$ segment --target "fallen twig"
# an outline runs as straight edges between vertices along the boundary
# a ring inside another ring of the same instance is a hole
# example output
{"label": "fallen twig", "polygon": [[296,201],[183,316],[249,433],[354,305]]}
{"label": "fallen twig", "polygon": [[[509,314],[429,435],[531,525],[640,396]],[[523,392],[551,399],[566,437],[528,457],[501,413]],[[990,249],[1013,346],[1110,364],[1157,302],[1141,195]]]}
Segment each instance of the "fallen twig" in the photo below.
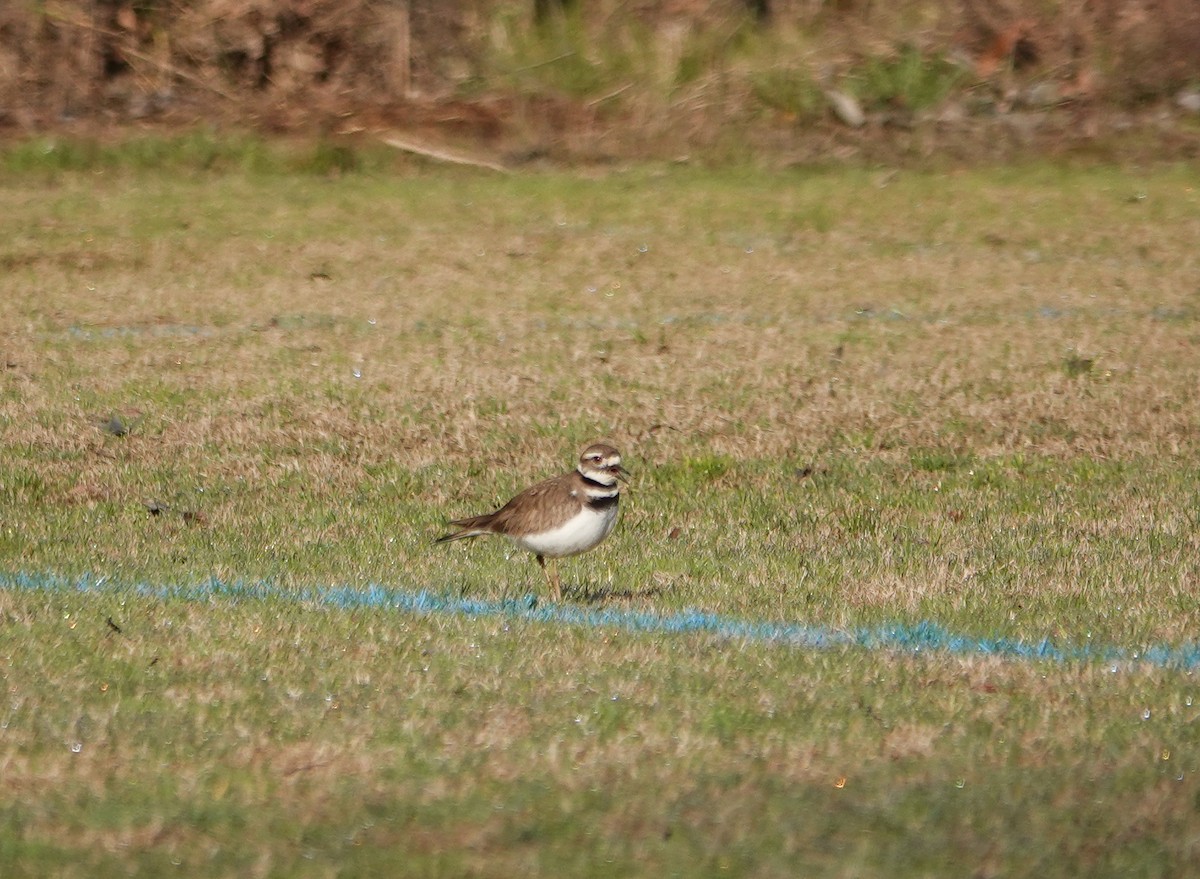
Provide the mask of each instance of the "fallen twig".
{"label": "fallen twig", "polygon": [[440,161],[483,168],[501,173],[512,173],[509,169],[501,165],[484,160],[471,158],[439,149],[425,146],[393,136],[384,138],[384,143],[396,149]]}

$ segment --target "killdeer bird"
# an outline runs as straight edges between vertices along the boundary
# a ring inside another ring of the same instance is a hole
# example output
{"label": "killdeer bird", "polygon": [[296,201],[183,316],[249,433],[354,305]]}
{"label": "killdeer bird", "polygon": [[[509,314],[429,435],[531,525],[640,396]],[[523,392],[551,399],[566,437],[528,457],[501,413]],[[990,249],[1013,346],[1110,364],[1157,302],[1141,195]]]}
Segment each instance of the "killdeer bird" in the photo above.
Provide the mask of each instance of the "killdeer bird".
{"label": "killdeer bird", "polygon": [[619,451],[608,444],[595,443],[584,449],[575,470],[541,482],[521,492],[494,513],[454,520],[450,524],[460,529],[437,539],[437,543],[492,534],[502,535],[512,540],[517,546],[534,554],[547,579],[552,595],[556,600],[562,597],[557,567],[547,565],[546,561],[578,554],[594,548],[609,535],[617,519],[620,488],[618,480],[627,481],[628,473],[622,466]]}

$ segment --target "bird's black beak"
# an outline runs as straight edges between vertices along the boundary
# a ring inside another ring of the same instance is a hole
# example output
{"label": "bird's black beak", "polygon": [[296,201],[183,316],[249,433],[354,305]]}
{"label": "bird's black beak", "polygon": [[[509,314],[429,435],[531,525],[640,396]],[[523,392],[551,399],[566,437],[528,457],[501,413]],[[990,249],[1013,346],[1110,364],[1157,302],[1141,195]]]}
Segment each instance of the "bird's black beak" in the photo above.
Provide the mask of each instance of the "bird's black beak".
{"label": "bird's black beak", "polygon": [[629,482],[630,476],[629,472],[622,466],[619,463],[609,468],[612,473],[620,480],[627,483]]}

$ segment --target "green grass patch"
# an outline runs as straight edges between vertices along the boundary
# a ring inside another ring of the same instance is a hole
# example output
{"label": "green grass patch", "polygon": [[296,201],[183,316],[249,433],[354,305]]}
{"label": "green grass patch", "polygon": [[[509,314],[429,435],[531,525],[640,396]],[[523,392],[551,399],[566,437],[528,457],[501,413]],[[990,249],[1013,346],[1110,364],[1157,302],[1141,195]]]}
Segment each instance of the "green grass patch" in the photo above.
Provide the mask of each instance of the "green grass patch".
{"label": "green grass patch", "polygon": [[871,107],[893,107],[916,111],[935,106],[952,94],[969,76],[962,67],[938,55],[927,54],[915,46],[907,45],[890,55],[867,57],[848,74],[848,82],[859,99]]}
{"label": "green grass patch", "polygon": [[277,600],[200,604],[115,594],[6,593],[2,596],[9,635],[40,648],[7,672],[2,737],[11,797],[0,806],[0,834],[13,874],[120,875],[182,867],[202,875],[354,873],[510,875],[512,870],[587,875],[646,871],[793,876],[794,869],[883,876],[952,871],[965,862],[1058,876],[1079,874],[1152,876],[1184,870],[1195,852],[1195,700],[1191,680],[1174,672],[897,656],[859,651],[809,651],[696,637],[664,637],[553,628],[522,621],[399,616],[386,610],[330,612]]}
{"label": "green grass patch", "polygon": [[0,170],[11,175],[52,174],[63,172],[145,171],[228,172],[325,176],[343,173],[385,170],[395,164],[396,151],[382,145],[375,147],[327,139],[289,143],[269,141],[253,135],[219,134],[200,128],[190,132],[112,141],[93,140],[49,135],[8,145],[0,154]]}
{"label": "green grass patch", "polygon": [[819,84],[809,70],[783,67],[776,67],[754,73],[749,79],[753,96],[765,106],[787,114],[799,121],[810,121],[821,117],[826,109],[827,101]]}
{"label": "green grass patch", "polygon": [[288,599],[307,587],[378,584],[493,601],[541,591],[536,563],[495,541],[433,546],[448,519],[493,508],[529,482],[562,471],[590,439],[614,441],[634,475],[616,532],[600,549],[561,564],[568,602],[666,614],[692,611],[845,630],[931,622],[963,637],[1142,648],[1195,642],[1197,615],[1196,282],[1200,200],[1191,169],[1037,165],[947,173],[659,168],[491,177],[467,170],[394,170],[367,157],[295,146],[311,165],[246,160],[262,146],[129,147],[36,163],[34,145],[0,154],[0,568],[74,578],[87,573],[119,583],[267,582],[285,595],[259,601],[153,599],[128,589],[90,595],[0,592],[7,708],[0,708],[0,859],[18,875],[154,875],[183,864],[194,875],[444,874],[929,875],[969,866],[991,874],[1179,876],[1196,859],[1198,808],[1192,676],[1179,670],[793,648],[712,638],[314,607]]}

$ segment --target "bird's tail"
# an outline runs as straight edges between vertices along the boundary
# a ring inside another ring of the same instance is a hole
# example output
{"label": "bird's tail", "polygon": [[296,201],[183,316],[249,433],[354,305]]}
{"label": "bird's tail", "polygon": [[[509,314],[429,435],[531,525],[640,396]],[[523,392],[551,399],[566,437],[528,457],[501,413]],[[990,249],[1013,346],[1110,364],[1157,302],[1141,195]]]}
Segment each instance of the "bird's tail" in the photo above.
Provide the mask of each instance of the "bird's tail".
{"label": "bird's tail", "polygon": [[434,542],[438,543],[471,538],[482,536],[489,532],[478,530],[465,530],[444,535],[437,538]]}
{"label": "bird's tail", "polygon": [[492,533],[488,525],[492,517],[491,514],[452,521],[450,525],[461,529],[437,538],[434,542],[446,542],[455,540],[472,538]]}

